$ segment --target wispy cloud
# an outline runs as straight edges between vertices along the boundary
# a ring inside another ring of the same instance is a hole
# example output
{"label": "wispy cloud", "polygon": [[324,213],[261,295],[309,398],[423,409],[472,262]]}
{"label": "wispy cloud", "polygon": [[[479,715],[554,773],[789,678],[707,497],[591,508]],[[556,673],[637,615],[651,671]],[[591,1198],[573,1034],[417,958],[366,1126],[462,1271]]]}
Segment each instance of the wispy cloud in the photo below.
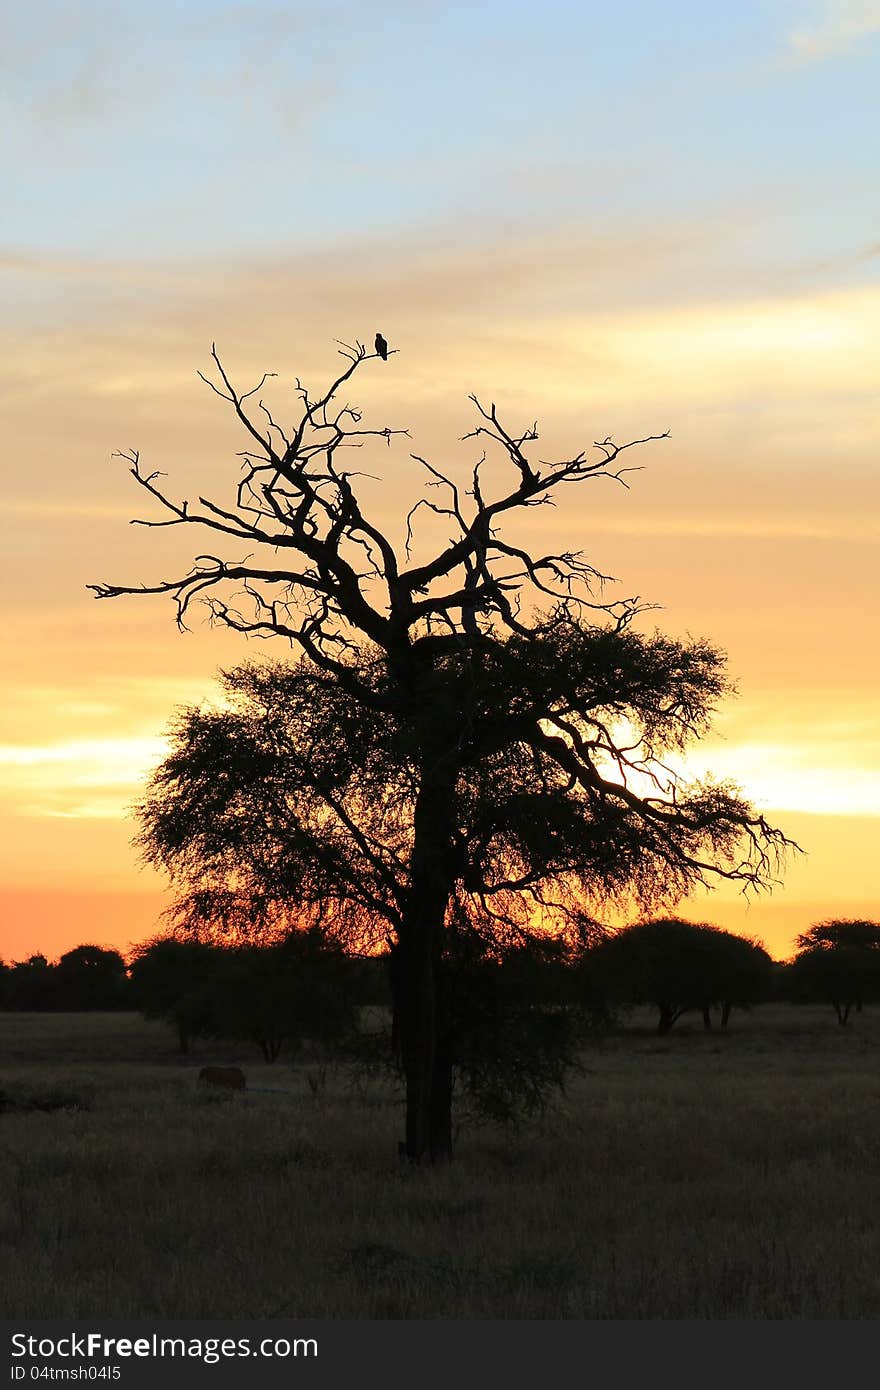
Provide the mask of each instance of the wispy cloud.
{"label": "wispy cloud", "polygon": [[801,520],[780,516],[763,519],[746,516],[702,517],[652,515],[648,516],[599,517],[591,520],[591,532],[638,536],[739,538],[744,539],[841,540],[880,540],[880,518],[850,517],[828,522],[821,520]]}
{"label": "wispy cloud", "polygon": [[161,738],[117,738],[75,741],[46,745],[0,745],[0,792],[8,804],[27,816],[74,819],[116,819],[124,816],[149,770],[157,764],[167,746]]}
{"label": "wispy cloud", "polygon": [[880,31],[880,3],[876,0],[827,0],[812,22],[792,28],[787,35],[788,58],[804,65],[851,53]]}
{"label": "wispy cloud", "polygon": [[[737,724],[728,719],[718,721],[736,732],[726,738],[720,729],[684,753],[669,752],[661,762],[687,782],[706,781],[732,783],[743,789],[752,803],[763,810],[829,817],[880,817],[880,746],[873,718],[830,720],[823,727],[811,718],[796,720],[788,730],[778,716],[753,708]],[[645,774],[629,772],[626,780],[635,791],[650,795],[651,785]],[[617,730],[624,742],[634,742],[635,729],[625,721],[618,721]],[[610,760],[602,771],[612,781],[620,781],[620,774]]]}
{"label": "wispy cloud", "polygon": [[[693,260],[713,242],[713,228],[681,229],[619,240],[572,231],[531,232],[500,245],[412,242],[343,255],[344,267],[330,251],[257,261],[159,271],[147,266],[117,267],[113,274],[143,280],[132,312],[91,304],[72,355],[68,338],[52,329],[26,327],[28,352],[22,353],[19,333],[2,355],[3,376],[16,387],[8,408],[31,394],[59,401],[44,417],[69,421],[71,412],[122,399],[128,412],[137,396],[193,396],[194,367],[211,336],[234,354],[232,369],[259,374],[267,365],[284,371],[285,359],[304,375],[327,369],[328,324],[337,336],[370,335],[380,325],[404,351],[393,373],[397,396],[436,398],[441,380],[454,392],[466,372],[468,389],[500,376],[551,401],[566,396],[631,399],[636,380],[639,397],[706,399],[741,394],[852,393],[874,390],[872,371],[877,335],[877,290],[870,286],[771,295],[694,293]],[[23,273],[57,284],[52,262],[36,260]],[[649,293],[648,281],[679,294],[675,307]],[[75,264],[61,260],[57,277],[75,279]]]}
{"label": "wispy cloud", "polygon": [[745,789],[756,805],[769,811],[783,811],[830,816],[880,816],[880,766],[861,765],[866,752],[876,760],[877,749],[850,748],[847,761],[830,761],[828,746],[812,747],[801,745],[745,743],[738,745],[708,747],[689,757],[684,766],[692,775],[734,780]]}
{"label": "wispy cloud", "polygon": [[25,518],[35,518],[42,522],[52,519],[95,518],[117,518],[127,521],[131,509],[94,502],[82,503],[74,501],[56,502],[40,497],[8,499],[4,508],[7,515]]}

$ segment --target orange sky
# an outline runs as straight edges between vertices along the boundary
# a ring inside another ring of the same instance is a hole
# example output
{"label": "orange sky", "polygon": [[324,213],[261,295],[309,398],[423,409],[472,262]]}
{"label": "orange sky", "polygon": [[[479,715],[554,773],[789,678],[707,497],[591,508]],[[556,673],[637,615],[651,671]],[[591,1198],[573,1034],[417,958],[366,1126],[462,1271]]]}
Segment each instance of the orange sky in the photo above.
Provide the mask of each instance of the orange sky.
{"label": "orange sky", "polygon": [[[123,946],[154,931],[164,885],[136,863],[125,811],[162,751],[162,732],[175,705],[210,698],[214,671],[245,656],[245,644],[222,632],[177,633],[168,601],[94,602],[86,583],[164,578],[191,548],[173,533],[128,527],[145,510],[114,450],[135,447],[175,495],[230,496],[243,443],[222,406],[196,379],[215,338],[237,382],[277,370],[272,399],[283,417],[295,375],[318,386],[337,365],[334,340],[385,334],[400,355],[362,370],[351,393],[372,424],[409,427],[414,437],[364,459],[374,507],[396,534],[422,483],[408,447],[467,477],[474,459],[468,392],[496,402],[511,426],[540,422],[540,458],[670,429],[670,439],[640,451],[630,491],[594,483],[517,522],[517,537],[547,549],[578,547],[626,593],[663,605],[642,626],[709,637],[726,649],[740,690],[688,766],[735,779],[809,854],[791,865],[783,888],[748,905],[727,889],[678,909],[761,937],[777,956],[819,915],[880,915],[876,852],[880,823],[878,385],[880,327],[875,182],[861,166],[865,111],[873,108],[874,6],[789,4],[785,25],[770,5],[645,7],[645,34],[636,41],[607,9],[563,5],[572,43],[561,49],[525,7],[506,7],[508,59],[528,30],[534,127],[506,104],[509,84],[480,61],[467,104],[450,102],[475,54],[460,44],[458,7],[428,5],[413,18],[391,0],[365,8],[395,22],[388,41],[407,50],[394,82],[410,84],[412,123],[400,121],[401,87],[334,85],[335,39],[318,14],[298,13],[296,32],[261,3],[247,19],[254,50],[233,42],[242,15],[188,0],[173,10],[193,22],[164,55],[200,81],[125,85],[124,101],[106,74],[166,41],[143,8],[121,4],[107,32],[61,36],[31,32],[23,9],[15,42],[21,145],[7,152],[22,190],[0,266],[9,293],[0,350],[0,424],[6,455],[2,543],[4,699],[0,708],[0,956],[53,955],[86,939]],[[321,92],[291,111],[287,68],[272,56],[290,42]],[[252,66],[230,92],[198,65],[222,59],[218,44]],[[686,36],[690,58],[673,85],[650,66],[666,42],[676,50]],[[279,104],[268,114],[237,97],[271,89]],[[468,7],[466,30],[483,21],[496,44],[488,7]],[[362,39],[374,58],[388,49],[381,25]],[[584,67],[574,37],[606,56]],[[381,121],[373,150],[352,147]],[[84,44],[76,71],[63,44]],[[204,174],[224,149],[223,178]]]}
{"label": "orange sky", "polygon": [[[54,333],[36,331],[5,364],[18,386],[5,401],[5,427],[20,439],[20,470],[12,480],[4,548],[7,682],[0,755],[6,958],[40,949],[52,955],[86,938],[125,945],[152,930],[162,899],[159,879],[136,865],[125,810],[162,750],[161,733],[175,704],[211,697],[214,669],[245,655],[240,640],[201,628],[181,637],[161,599],[95,604],[83,586],[99,579],[144,580],[166,573],[180,547],[176,537],[126,526],[127,516],[144,514],[121,464],[107,460],[112,446],[138,444],[147,467],[167,470],[175,494],[198,486],[228,493],[240,440],[222,408],[194,378],[212,321],[242,382],[266,365],[281,372],[276,399],[296,372],[321,380],[335,363],[324,325],[338,315],[341,334],[379,321],[401,354],[362,371],[356,395],[373,421],[411,424],[415,447],[447,466],[467,467],[473,450],[456,441],[469,425],[468,388],[495,399],[513,424],[540,418],[542,458],[612,432],[619,438],[669,427],[671,439],[644,448],[629,492],[599,483],[568,491],[564,506],[529,515],[517,534],[542,545],[582,545],[594,563],[664,610],[645,617],[673,633],[708,634],[726,648],[740,688],[690,762],[693,771],[734,777],[809,853],[790,867],[784,888],[748,906],[727,890],[679,909],[762,937],[777,955],[818,914],[880,914],[873,853],[880,809],[875,624],[878,519],[869,380],[859,362],[878,358],[878,290],[691,308],[678,315],[632,311],[492,323],[491,332],[469,319],[464,288],[445,311],[419,303],[415,280],[397,297],[387,272],[347,319],[328,281],[326,314],[303,308],[294,333],[257,279],[246,330],[234,331],[244,283],[214,289],[210,313],[194,296],[141,303],[137,333],[115,335],[81,327],[78,353],[66,357]],[[371,460],[386,480],[372,491],[378,510],[396,527],[420,484],[404,443]],[[849,376],[837,368],[842,350],[854,366]]]}

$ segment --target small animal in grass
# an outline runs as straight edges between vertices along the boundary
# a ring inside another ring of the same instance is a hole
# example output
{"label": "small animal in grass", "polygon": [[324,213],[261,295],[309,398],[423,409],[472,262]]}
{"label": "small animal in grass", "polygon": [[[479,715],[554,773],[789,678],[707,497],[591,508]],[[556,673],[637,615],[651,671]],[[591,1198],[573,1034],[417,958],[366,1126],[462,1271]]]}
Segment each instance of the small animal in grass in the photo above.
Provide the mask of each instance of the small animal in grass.
{"label": "small animal in grass", "polygon": [[208,1066],[201,1069],[198,1079],[198,1084],[208,1087],[217,1087],[232,1090],[244,1090],[246,1086],[246,1080],[244,1074],[238,1067],[226,1067]]}
{"label": "small animal in grass", "polygon": [[383,361],[387,360],[388,352],[388,345],[381,333],[377,333],[375,340],[375,348],[376,352]]}

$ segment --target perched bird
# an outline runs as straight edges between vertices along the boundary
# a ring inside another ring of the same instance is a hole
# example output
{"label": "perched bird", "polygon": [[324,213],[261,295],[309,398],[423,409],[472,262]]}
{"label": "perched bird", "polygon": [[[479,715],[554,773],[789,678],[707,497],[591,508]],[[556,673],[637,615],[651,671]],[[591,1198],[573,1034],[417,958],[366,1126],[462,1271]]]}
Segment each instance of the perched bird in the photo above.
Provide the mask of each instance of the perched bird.
{"label": "perched bird", "polygon": [[381,333],[377,333],[375,339],[375,350],[382,360],[387,360],[388,350],[388,345]]}

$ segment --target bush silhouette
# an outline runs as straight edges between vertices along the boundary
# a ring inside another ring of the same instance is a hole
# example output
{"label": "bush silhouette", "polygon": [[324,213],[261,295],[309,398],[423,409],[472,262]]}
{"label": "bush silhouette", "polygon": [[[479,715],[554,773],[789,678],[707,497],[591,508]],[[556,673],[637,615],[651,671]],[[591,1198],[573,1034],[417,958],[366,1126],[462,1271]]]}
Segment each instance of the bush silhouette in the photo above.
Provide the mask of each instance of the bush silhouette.
{"label": "bush silhouette", "polygon": [[827,919],[815,924],[797,938],[799,950],[790,967],[790,986],[794,998],[832,1003],[840,1026],[847,1025],[853,1008],[860,1013],[863,1004],[880,997],[880,924],[864,919]]}
{"label": "bush silhouette", "polygon": [[772,960],[760,944],[707,924],[669,918],[641,922],[616,932],[588,952],[582,964],[588,987],[611,1005],[653,1004],[658,1010],[658,1032],[665,1035],[685,1012],[699,1009],[706,1027],[711,1027],[711,1009],[720,1007],[722,1026],[726,1026],[733,1006],[747,1008],[771,995]]}

